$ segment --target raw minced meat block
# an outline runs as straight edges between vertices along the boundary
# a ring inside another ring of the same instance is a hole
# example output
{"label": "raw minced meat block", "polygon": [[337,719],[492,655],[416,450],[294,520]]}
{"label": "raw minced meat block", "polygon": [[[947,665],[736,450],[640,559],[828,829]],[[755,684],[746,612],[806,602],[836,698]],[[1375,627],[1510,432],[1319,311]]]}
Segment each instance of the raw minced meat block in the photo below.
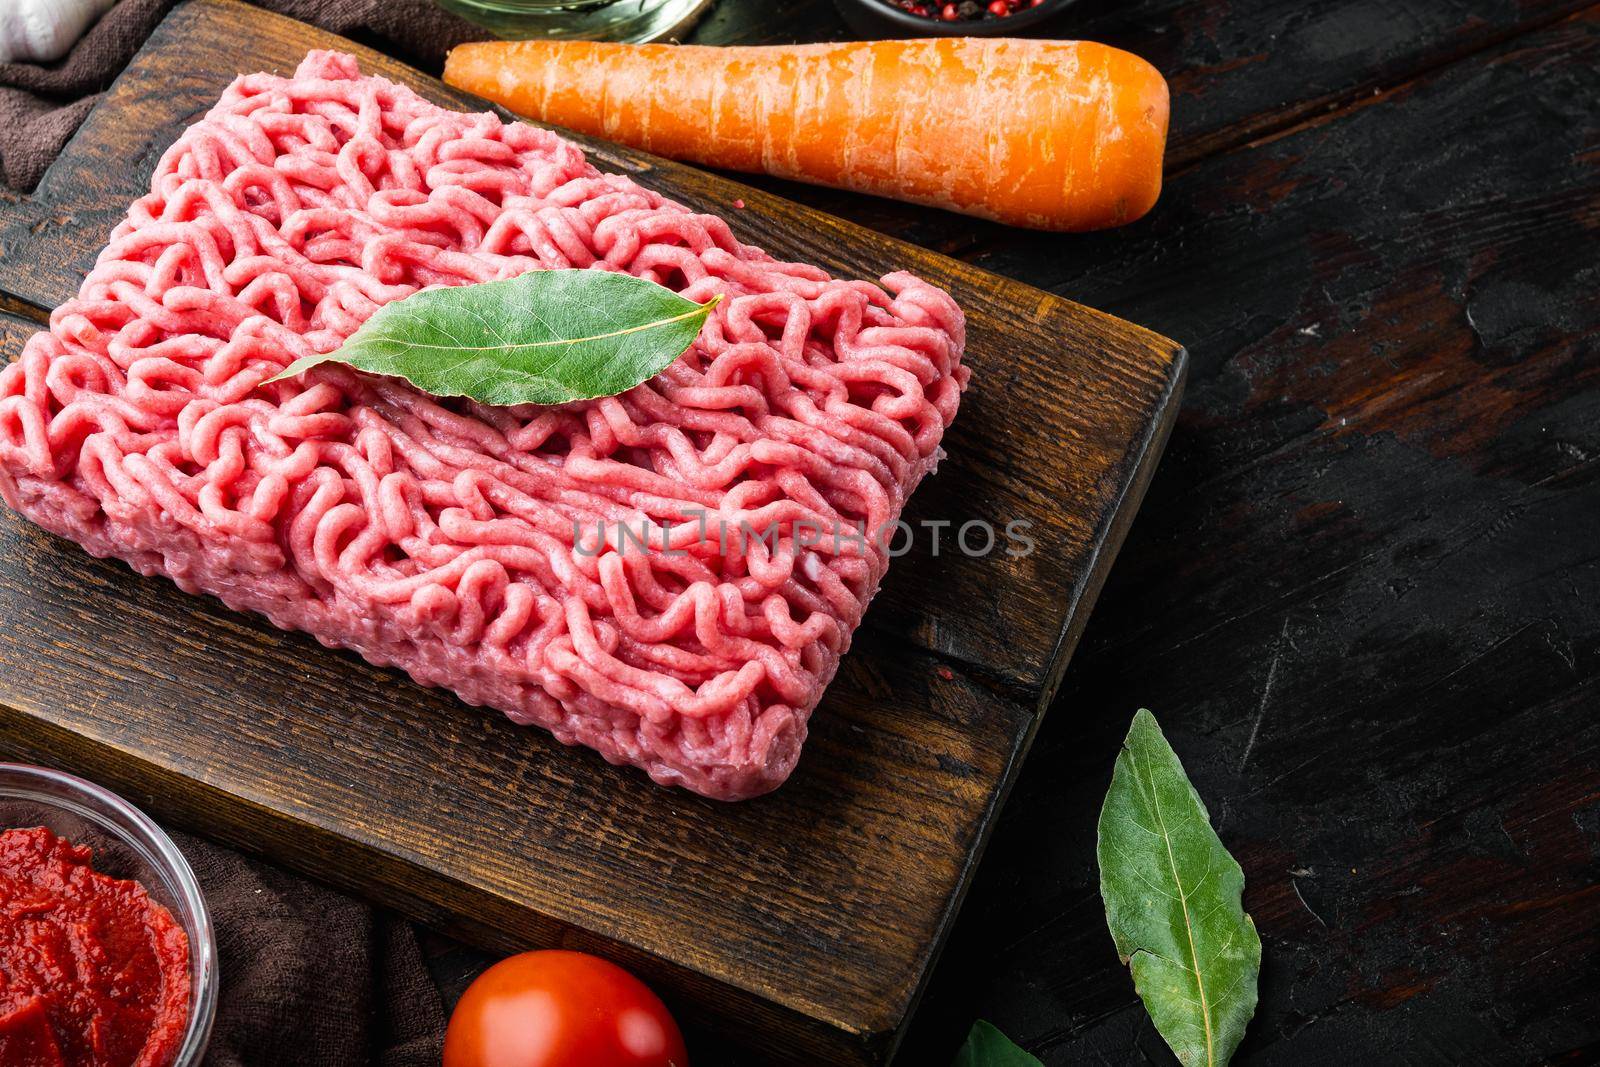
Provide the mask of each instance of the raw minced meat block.
{"label": "raw minced meat block", "polygon": [[[689,211],[626,178],[596,172],[576,146],[544,129],[441,109],[387,80],[360,76],[352,57],[318,51],[291,78],[245,75],[170,149],[80,289],[0,375],[0,495],[32,521],[89,549],[406,672],[673,784],[724,800],[752,796],[781,784],[797,760],[808,722],[888,562],[884,539],[918,481],[933,468],[965,382],[962,315],[947,294],[903,273],[873,283],[839,280],[738,243],[722,219]],[[700,303],[723,294],[695,345],[660,375],[620,396],[553,407],[493,408],[431,398],[401,382],[328,363],[293,381],[263,384],[297,357],[333,350],[379,307],[428,286],[476,283],[554,267],[618,270],[657,281]]]}

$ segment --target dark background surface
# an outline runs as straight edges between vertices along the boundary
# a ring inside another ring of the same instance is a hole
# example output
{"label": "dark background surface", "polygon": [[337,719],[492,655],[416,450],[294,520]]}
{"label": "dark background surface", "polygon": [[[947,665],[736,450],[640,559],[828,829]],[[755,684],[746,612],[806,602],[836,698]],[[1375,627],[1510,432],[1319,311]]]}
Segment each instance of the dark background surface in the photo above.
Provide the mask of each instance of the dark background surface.
{"label": "dark background surface", "polygon": [[[1084,0],[1050,30],[1127,47],[1157,64],[1174,90],[1167,190],[1149,218],[1119,231],[1089,236],[1034,235],[924,209],[766,180],[757,184],[1143,324],[1189,346],[1191,386],[1170,447],[1007,809],[897,1063],[943,1067],[974,1017],[989,1018],[1049,1065],[1175,1062],[1150,1026],[1111,947],[1097,893],[1093,827],[1119,742],[1136,707],[1154,708],[1247,878],[1245,899],[1264,940],[1261,1004],[1236,1063],[1600,1063],[1600,129],[1600,5],[1539,0]],[[827,0],[721,0],[693,38],[707,44],[846,38]],[[435,940],[432,965],[449,1002],[484,962],[476,953]],[[761,1062],[695,1034],[696,1067]]]}

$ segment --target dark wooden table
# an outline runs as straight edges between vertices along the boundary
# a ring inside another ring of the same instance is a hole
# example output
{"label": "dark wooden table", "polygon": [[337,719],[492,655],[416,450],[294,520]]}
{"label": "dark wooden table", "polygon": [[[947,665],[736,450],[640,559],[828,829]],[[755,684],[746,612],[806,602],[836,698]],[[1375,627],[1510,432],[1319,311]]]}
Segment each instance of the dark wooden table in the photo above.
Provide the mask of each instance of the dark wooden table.
{"label": "dark wooden table", "polygon": [[[1600,4],[1548,0],[1084,0],[1053,32],[1121,45],[1155,62],[1174,90],[1168,185],[1152,216],[1126,229],[1089,237],[1032,235],[924,209],[767,181],[782,193],[1122,316],[1187,344],[1193,362],[1179,427],[1009,804],[899,1062],[943,1067],[974,1017],[989,1018],[1050,1065],[1175,1063],[1149,1024],[1111,947],[1097,893],[1093,827],[1119,742],[1136,707],[1154,708],[1247,876],[1246,902],[1265,944],[1260,1008],[1236,1062],[1247,1064],[1600,1063],[1600,117]],[[722,0],[695,36],[707,44],[845,38],[828,0]],[[477,956],[440,943],[434,960],[448,997],[475,972]],[[698,1039],[696,1067],[759,1062]]]}

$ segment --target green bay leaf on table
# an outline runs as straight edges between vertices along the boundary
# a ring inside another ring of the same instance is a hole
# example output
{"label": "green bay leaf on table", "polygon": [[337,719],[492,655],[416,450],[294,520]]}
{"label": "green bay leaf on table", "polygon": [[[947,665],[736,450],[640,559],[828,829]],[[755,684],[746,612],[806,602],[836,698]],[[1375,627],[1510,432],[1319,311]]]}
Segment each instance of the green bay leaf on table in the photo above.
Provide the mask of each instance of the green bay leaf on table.
{"label": "green bay leaf on table", "polygon": [[978,1020],[972,1027],[965,1042],[952,1063],[952,1067],[1043,1067],[1038,1059],[1020,1048],[995,1027],[986,1021]]}
{"label": "green bay leaf on table", "polygon": [[1118,757],[1098,825],[1098,856],[1107,920],[1120,957],[1130,966],[1135,986],[1158,1031],[1186,1067],[1220,1067],[1232,1057],[1256,1008],[1261,944],[1252,920],[1242,909],[1243,872],[1212,829],[1207,810],[1149,710],[1138,711]]}
{"label": "green bay leaf on table", "polygon": [[341,362],[370,373],[401,377],[423,391],[441,397],[465,396],[489,405],[555,404],[620,394],[659,373],[691,345],[719,297],[700,305],[648,280],[599,270],[535,270],[508,280],[426,290],[381,307],[334,352],[301,358],[269,381],[293,377],[325,362]]}

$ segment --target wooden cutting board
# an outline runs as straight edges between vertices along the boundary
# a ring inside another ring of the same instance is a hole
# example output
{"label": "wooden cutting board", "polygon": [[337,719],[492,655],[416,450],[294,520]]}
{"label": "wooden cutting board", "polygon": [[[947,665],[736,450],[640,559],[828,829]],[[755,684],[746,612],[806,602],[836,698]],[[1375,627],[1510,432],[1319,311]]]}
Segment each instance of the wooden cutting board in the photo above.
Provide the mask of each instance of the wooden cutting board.
{"label": "wooden cutting board", "polygon": [[[0,519],[0,752],[71,768],[119,788],[166,820],[283,863],[495,950],[562,944],[604,952],[639,971],[682,1011],[762,1050],[764,1059],[796,1063],[881,1063],[890,1057],[955,914],[993,823],[1146,485],[1175,413],[1186,357],[1177,344],[1126,323],[715,176],[615,146],[585,142],[593,159],[698,209],[727,216],[741,239],[842,275],[874,278],[904,267],[952,291],[968,313],[972,384],[946,445],[950,457],[910,503],[907,520],[1028,520],[1036,551],[979,558],[922,547],[898,560],[819,711],[797,773],[773,796],[729,806],[672,790],[388,671],[88,555],[6,513]],[[0,350],[10,359],[49,309],[68,298],[164,150],[241,71],[291,72],[309,48],[354,50],[365,67],[453,108],[486,106],[394,61],[311,27],[226,0],[196,0],[175,10],[90,115],[34,196],[0,202]]]}

